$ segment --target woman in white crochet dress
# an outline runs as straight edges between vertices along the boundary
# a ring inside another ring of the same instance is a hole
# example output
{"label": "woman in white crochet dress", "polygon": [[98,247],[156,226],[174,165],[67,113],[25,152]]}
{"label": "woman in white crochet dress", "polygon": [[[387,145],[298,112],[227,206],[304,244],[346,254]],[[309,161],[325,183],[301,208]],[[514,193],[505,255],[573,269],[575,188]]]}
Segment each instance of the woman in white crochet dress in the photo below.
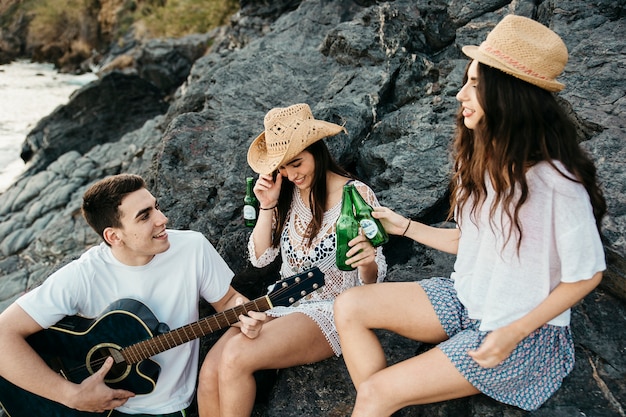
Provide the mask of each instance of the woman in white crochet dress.
{"label": "woman in white crochet dress", "polygon": [[326,284],[320,291],[309,295],[298,306],[276,307],[268,311],[268,320],[259,336],[254,340],[240,337],[239,332],[229,331],[215,344],[208,354],[201,371],[198,392],[199,413],[201,417],[251,416],[256,393],[256,385],[253,372],[264,369],[281,369],[320,361],[341,353],[333,316],[333,305],[335,297],[348,288],[361,284],[368,284],[382,281],[386,273],[387,265],[381,248],[374,248],[364,236],[360,235],[351,241],[348,263],[356,268],[352,271],[340,271],[335,264],[335,224],[340,213],[343,185],[350,181],[354,182],[357,189],[371,206],[380,206],[373,191],[336,164],[322,139],[345,131],[340,125],[314,119],[308,104],[298,104],[285,108],[274,108],[264,118],[265,131],[254,140],[248,151],[248,162],[254,171],[260,174],[253,190],[260,203],[259,216],[249,242],[249,254],[252,264],[257,267],[267,266],[280,254],[282,258],[281,277],[288,277],[316,265],[324,273]]}

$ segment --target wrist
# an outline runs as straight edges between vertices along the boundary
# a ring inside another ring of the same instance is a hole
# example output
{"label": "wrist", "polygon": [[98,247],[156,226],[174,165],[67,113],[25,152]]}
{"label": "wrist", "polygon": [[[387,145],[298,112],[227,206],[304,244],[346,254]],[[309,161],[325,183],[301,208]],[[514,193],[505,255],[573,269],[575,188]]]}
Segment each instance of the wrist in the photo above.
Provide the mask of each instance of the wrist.
{"label": "wrist", "polygon": [[76,399],[80,398],[80,394],[79,385],[75,383],[68,381],[66,382],[64,381],[56,387],[59,388],[60,398],[60,402],[64,405],[68,407],[73,409],[77,409],[79,405]]}
{"label": "wrist", "polygon": [[276,201],[271,201],[263,203],[260,203],[259,209],[262,210],[271,210],[277,207],[278,205],[278,200],[274,200]]}
{"label": "wrist", "polygon": [[357,267],[359,279],[363,284],[372,284],[377,282],[378,274],[378,265],[375,261],[365,265],[361,265]]}
{"label": "wrist", "polygon": [[515,338],[516,344],[520,342],[536,329],[528,328],[523,321],[523,318],[513,322],[506,326],[507,332]]}
{"label": "wrist", "polygon": [[408,219],[408,223],[404,230],[402,234],[403,237],[405,237],[407,232],[408,232],[410,227],[412,223],[412,220],[410,219]]}

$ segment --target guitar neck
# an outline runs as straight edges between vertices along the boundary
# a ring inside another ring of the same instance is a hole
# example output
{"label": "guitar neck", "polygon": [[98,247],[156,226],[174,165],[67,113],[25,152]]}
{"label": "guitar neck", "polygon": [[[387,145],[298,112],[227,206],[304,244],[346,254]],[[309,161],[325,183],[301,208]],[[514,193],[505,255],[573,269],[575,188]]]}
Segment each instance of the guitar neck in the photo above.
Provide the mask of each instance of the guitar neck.
{"label": "guitar neck", "polygon": [[171,331],[137,343],[123,349],[122,353],[127,363],[134,364],[155,355],[206,335],[230,326],[238,322],[240,314],[246,314],[250,311],[265,311],[271,308],[272,304],[268,296],[264,296],[213,315],[204,318],[196,322],[178,328]]}

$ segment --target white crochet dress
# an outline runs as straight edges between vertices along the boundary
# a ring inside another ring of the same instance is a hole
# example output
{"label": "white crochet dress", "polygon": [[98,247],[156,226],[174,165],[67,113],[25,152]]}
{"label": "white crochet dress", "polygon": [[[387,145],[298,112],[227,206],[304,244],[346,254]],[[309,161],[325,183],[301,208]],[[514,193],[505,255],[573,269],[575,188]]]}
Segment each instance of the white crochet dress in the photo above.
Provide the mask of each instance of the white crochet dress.
{"label": "white crochet dress", "polygon": [[[312,218],[311,210],[302,201],[299,190],[294,187],[294,194],[290,211],[281,236],[280,252],[282,256],[281,277],[286,278],[316,265],[325,275],[325,286],[318,292],[307,295],[297,306],[277,307],[267,311],[268,316],[279,317],[295,312],[304,313],[317,323],[337,356],[342,355],[337,332],[334,324],[333,303],[336,296],[348,288],[362,284],[357,271],[342,271],[338,269],[335,262],[336,242],[335,225],[341,211],[341,201],[324,213],[322,225],[318,234],[313,240],[311,245],[307,247],[304,234]],[[257,260],[252,235],[248,245],[250,262],[256,267],[263,267],[271,263],[279,253],[279,248],[269,247]],[[371,206],[380,206],[373,191],[362,182],[354,181],[356,188]],[[376,260],[378,267],[377,282],[382,282],[386,274],[387,266],[381,247],[377,247]]]}

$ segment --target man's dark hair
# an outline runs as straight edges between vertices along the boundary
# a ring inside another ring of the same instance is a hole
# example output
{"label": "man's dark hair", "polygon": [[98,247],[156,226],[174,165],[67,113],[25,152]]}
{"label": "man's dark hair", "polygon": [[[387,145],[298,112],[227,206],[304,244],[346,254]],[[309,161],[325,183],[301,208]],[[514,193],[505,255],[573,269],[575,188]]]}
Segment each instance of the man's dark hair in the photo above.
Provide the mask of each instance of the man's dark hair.
{"label": "man's dark hair", "polygon": [[82,214],[89,225],[104,239],[103,233],[106,228],[111,227],[121,227],[120,214],[118,209],[124,197],[128,194],[146,187],[146,183],[142,177],[132,174],[120,174],[114,176],[108,177],[93,184],[83,195]]}

